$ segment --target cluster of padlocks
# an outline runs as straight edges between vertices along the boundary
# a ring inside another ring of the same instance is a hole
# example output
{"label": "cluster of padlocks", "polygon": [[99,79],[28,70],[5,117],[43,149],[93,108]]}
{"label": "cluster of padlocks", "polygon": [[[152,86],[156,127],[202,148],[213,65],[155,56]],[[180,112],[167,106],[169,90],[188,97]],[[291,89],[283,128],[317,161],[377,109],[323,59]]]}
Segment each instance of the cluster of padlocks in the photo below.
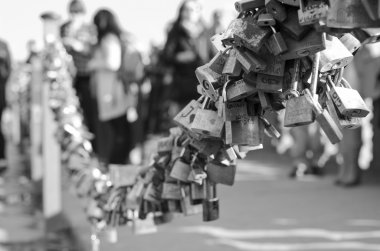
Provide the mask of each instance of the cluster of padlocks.
{"label": "cluster of padlocks", "polygon": [[[213,36],[211,40],[218,52],[210,62],[198,68],[195,73],[199,82],[197,89],[200,95],[199,100],[193,100],[173,119],[178,127],[171,128],[169,136],[159,139],[152,164],[143,168],[130,165],[124,166],[110,165],[108,169],[102,168],[93,156],[90,142],[91,136],[86,130],[78,108],[78,103],[70,85],[62,84],[69,79],[58,79],[69,74],[59,74],[58,67],[46,72],[51,84],[51,107],[55,113],[59,126],[57,137],[63,149],[62,161],[69,169],[77,194],[88,199],[87,211],[90,219],[98,229],[114,229],[118,226],[130,224],[146,231],[154,231],[155,225],[170,221],[174,212],[189,215],[202,213],[204,222],[219,219],[219,201],[216,190],[216,184],[233,185],[236,171],[236,160],[245,157],[249,151],[262,149],[264,135],[279,138],[281,133],[271,124],[268,114],[286,109],[283,121],[284,127],[295,127],[318,122],[321,128],[332,143],[338,143],[342,138],[342,130],[357,128],[369,111],[359,94],[343,77],[343,70],[353,59],[353,54],[364,44],[377,42],[378,38],[363,28],[380,27],[377,1],[349,0],[345,1],[301,0],[243,0],[235,3],[235,7],[239,14],[231,23],[225,32]],[[60,63],[55,61],[58,57],[46,58],[49,66]]]}

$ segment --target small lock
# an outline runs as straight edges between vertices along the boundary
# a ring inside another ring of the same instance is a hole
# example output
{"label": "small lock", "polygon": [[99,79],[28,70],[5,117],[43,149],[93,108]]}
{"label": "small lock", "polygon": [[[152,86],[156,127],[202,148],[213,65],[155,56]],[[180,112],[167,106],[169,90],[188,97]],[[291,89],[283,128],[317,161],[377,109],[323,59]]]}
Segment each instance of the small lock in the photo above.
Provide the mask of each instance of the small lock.
{"label": "small lock", "polygon": [[223,74],[223,69],[227,59],[227,56],[219,51],[210,61],[208,64],[209,69],[218,74],[221,75]]}
{"label": "small lock", "polygon": [[222,145],[223,142],[221,140],[217,139],[206,139],[208,138],[200,140],[195,140],[195,139],[191,141],[190,146],[194,147],[198,152],[204,155],[209,156],[215,154],[221,149]]}
{"label": "small lock", "polygon": [[236,152],[234,151],[233,147],[229,147],[227,148],[223,148],[222,151],[221,151],[224,156],[231,162],[236,160],[237,158]]}
{"label": "small lock", "polygon": [[236,172],[236,165],[225,165],[215,162],[208,162],[206,166],[207,173],[207,177],[210,182],[217,184],[222,184],[231,186],[234,184]]}
{"label": "small lock", "polygon": [[164,182],[162,186],[162,191],[161,198],[167,200],[181,200],[182,198],[181,189],[181,185],[178,183],[172,183]]}
{"label": "small lock", "polygon": [[237,145],[245,145],[256,146],[262,144],[263,134],[263,128],[261,127],[257,116],[253,117],[248,117],[242,120],[226,122],[226,144]]}
{"label": "small lock", "polygon": [[304,94],[307,99],[307,100],[312,107],[315,114],[315,118],[326,135],[332,144],[335,144],[341,141],[343,137],[343,135],[340,129],[326,109],[322,109],[322,108],[318,102],[318,101],[314,99],[310,91],[311,90],[305,89],[305,94]]}
{"label": "small lock", "polygon": [[248,116],[247,105],[247,104],[245,100],[241,100],[241,101],[232,102],[228,102],[228,101],[224,103],[225,107],[224,118],[225,121],[232,121],[239,120],[247,116]]}
{"label": "small lock", "polygon": [[190,184],[190,196],[192,201],[196,203],[196,202],[201,201],[204,199],[205,199],[205,195],[204,186],[193,182],[191,183]]}
{"label": "small lock", "polygon": [[256,88],[248,84],[242,79],[237,81],[236,81],[229,85],[226,90],[227,100],[233,102],[231,101],[235,101],[243,99],[257,92]]}
{"label": "small lock", "polygon": [[217,198],[216,184],[214,184],[208,181],[207,180],[204,184],[205,188],[206,198],[203,202],[203,221],[207,222],[212,221],[219,219],[219,198]]}
{"label": "small lock", "polygon": [[258,16],[257,24],[260,26],[274,26],[276,24],[276,20],[274,18],[272,14],[268,13],[263,13]]}
{"label": "small lock", "polygon": [[281,3],[276,0],[265,0],[265,6],[268,13],[272,14],[273,17],[280,22],[283,22],[286,18],[287,20],[287,12],[285,7]]}
{"label": "small lock", "polygon": [[194,205],[193,206],[190,194],[190,187],[188,186],[182,186],[181,191],[182,195],[181,204],[181,208],[184,215],[187,216],[199,214],[202,212],[202,205],[198,204]]}
{"label": "small lock", "polygon": [[353,58],[353,56],[350,52],[338,38],[333,36],[329,36],[331,40],[326,40],[326,49],[320,52],[320,58],[319,71],[322,72],[326,72],[330,71],[347,66],[348,64],[352,62]]}
{"label": "small lock", "polygon": [[328,7],[327,3],[321,0],[300,0],[300,8],[298,11],[298,15],[299,23],[302,25],[308,25],[316,23],[321,19],[325,19],[327,17]]}
{"label": "small lock", "polygon": [[289,6],[287,8],[286,6],[287,16],[286,20],[282,22],[278,22],[280,29],[282,35],[285,36],[285,34],[298,41],[303,39],[308,33],[312,28],[311,26],[304,26],[299,24],[298,15],[297,11],[299,9]]}
{"label": "small lock", "polygon": [[190,131],[191,129],[191,125],[198,110],[199,109],[201,108],[201,103],[195,100],[193,100],[188,104],[175,116],[173,120],[175,124],[176,124],[186,131]]}
{"label": "small lock", "polygon": [[307,125],[313,123],[315,118],[314,115],[312,108],[304,95],[299,95],[301,96],[291,98],[287,101],[285,110],[284,125],[286,127],[293,127]]}
{"label": "small lock", "polygon": [[346,33],[338,39],[342,42],[345,47],[347,48],[350,53],[354,53],[355,52],[360,48],[361,44],[361,43],[355,36],[350,33]]}
{"label": "small lock", "polygon": [[318,52],[326,49],[326,38],[325,33],[310,32],[309,34],[304,37],[301,41],[294,40],[294,39],[284,34],[284,39],[288,47],[288,50],[278,56],[283,60],[287,60],[305,57],[306,56],[312,55]]}
{"label": "small lock", "polygon": [[271,28],[273,32],[273,33],[268,39],[268,40],[266,43],[269,50],[272,54],[276,56],[288,50],[288,48],[284,39],[281,33],[276,32],[275,28],[272,25]]}
{"label": "small lock", "polygon": [[214,85],[218,87],[218,78],[220,78],[220,75],[210,70],[208,64],[206,64],[196,69],[195,73],[199,83],[202,87],[207,96],[212,100],[215,101],[217,100],[219,96],[217,91],[215,90]]}
{"label": "small lock", "polygon": [[239,76],[242,70],[242,67],[240,63],[237,58],[237,50],[235,49],[231,49],[228,55],[228,57],[224,66],[223,70],[223,74],[230,76]]}
{"label": "small lock", "polygon": [[268,133],[270,137],[278,139],[282,136],[281,135],[277,129],[265,118],[262,116],[259,117],[261,121],[262,122],[266,132]]}
{"label": "small lock", "polygon": [[235,6],[236,11],[240,13],[255,9],[261,7],[265,5],[265,0],[242,0],[235,2],[234,6]]}
{"label": "small lock", "polygon": [[237,59],[246,73],[253,71],[254,72],[265,70],[267,66],[265,61],[258,56],[248,50],[237,49],[237,55],[236,53]]}
{"label": "small lock", "polygon": [[[258,73],[259,73],[276,76],[284,76],[285,65],[285,61],[282,60],[278,57],[273,55],[269,48],[267,48],[268,46],[267,47],[263,47],[260,52],[261,57],[264,58],[267,66],[264,70],[258,71]],[[254,78],[255,77],[254,81],[257,81],[257,77],[255,74]],[[249,77],[252,74],[248,74]]]}
{"label": "small lock", "polygon": [[202,137],[220,138],[221,136],[224,125],[223,117],[219,117],[217,112],[212,110],[199,109],[195,115],[193,123],[191,125],[191,131],[192,131],[198,134],[202,135]]}
{"label": "small lock", "polygon": [[283,77],[275,76],[264,74],[259,73],[258,75],[257,73],[257,90],[261,90],[265,92],[274,93],[280,93],[282,92],[283,84]]}
{"label": "small lock", "polygon": [[256,20],[254,16],[247,16],[249,17],[235,19],[230,25],[228,29],[233,35],[236,45],[242,44],[243,46],[256,53],[258,53],[264,43],[269,36],[271,32],[269,28],[265,27],[261,27],[256,24]]}
{"label": "small lock", "polygon": [[171,177],[183,182],[188,182],[188,177],[191,170],[190,164],[186,163],[182,160],[181,159],[177,159],[174,163],[171,170],[170,174],[170,178]]}
{"label": "small lock", "polygon": [[352,89],[347,81],[344,79],[340,82],[344,85],[342,87],[336,86],[333,82],[330,75],[328,78],[328,83],[331,89],[329,94],[339,111],[343,116],[352,117],[366,117],[369,113],[369,109],[360,95],[357,90]]}

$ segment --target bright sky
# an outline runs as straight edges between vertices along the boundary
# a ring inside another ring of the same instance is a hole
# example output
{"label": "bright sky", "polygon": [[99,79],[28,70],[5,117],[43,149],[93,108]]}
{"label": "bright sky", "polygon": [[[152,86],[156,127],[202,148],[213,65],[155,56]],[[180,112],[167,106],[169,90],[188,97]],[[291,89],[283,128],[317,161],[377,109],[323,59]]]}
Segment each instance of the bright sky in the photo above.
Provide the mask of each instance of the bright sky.
{"label": "bright sky", "polygon": [[[158,43],[164,41],[164,31],[167,23],[176,17],[178,6],[182,0],[166,0],[162,1],[158,0],[84,0],[87,10],[88,20],[91,20],[96,10],[102,7],[107,7],[111,9],[115,12],[124,28],[133,33],[142,44],[142,46],[147,47],[151,41]],[[64,21],[67,17],[67,5],[70,0],[14,0],[8,1],[4,0],[0,11],[0,37],[8,41],[15,59],[24,59],[26,56],[26,42],[30,39],[36,39],[41,47],[42,42],[42,25],[38,15],[45,11],[54,11],[61,15]],[[203,14],[206,21],[209,22],[212,11],[216,9],[223,9],[228,10],[230,16],[236,15],[234,8],[234,4],[235,0],[202,0],[204,8]]]}

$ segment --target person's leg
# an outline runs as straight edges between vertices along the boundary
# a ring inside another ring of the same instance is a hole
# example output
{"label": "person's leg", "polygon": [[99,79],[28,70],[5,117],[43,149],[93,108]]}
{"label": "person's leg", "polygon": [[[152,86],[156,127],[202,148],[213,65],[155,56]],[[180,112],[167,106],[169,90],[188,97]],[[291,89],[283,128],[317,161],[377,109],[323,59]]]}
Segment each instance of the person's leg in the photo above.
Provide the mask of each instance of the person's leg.
{"label": "person's leg", "polygon": [[126,164],[128,160],[130,150],[130,138],[128,138],[128,131],[130,130],[129,125],[127,121],[125,116],[121,116],[121,117],[110,120],[109,123],[112,129],[113,133],[113,143],[111,148],[110,157],[109,159],[111,164]]}
{"label": "person's leg", "polygon": [[[5,143],[5,139],[2,130],[1,125],[0,128],[0,174],[4,172],[7,168],[6,154],[5,151],[6,150]],[[1,104],[0,105],[0,126],[2,122],[2,117],[3,111],[5,107]],[[2,103],[1,101],[0,103]]]}

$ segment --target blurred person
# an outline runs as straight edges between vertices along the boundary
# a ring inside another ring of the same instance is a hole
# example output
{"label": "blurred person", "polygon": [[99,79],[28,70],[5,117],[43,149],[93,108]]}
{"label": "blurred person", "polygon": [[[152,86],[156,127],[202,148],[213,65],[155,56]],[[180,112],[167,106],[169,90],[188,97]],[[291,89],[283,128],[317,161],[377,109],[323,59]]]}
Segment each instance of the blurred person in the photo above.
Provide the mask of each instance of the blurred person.
{"label": "blurred person", "polygon": [[207,39],[206,39],[209,56],[209,60],[210,59],[219,51],[212,45],[210,38],[216,34],[218,34],[225,31],[226,27],[224,20],[226,16],[226,11],[221,9],[217,9],[219,10],[215,10],[212,14],[212,18],[210,27],[207,29],[206,34]]}
{"label": "blurred person", "polygon": [[[344,75],[345,79],[350,83],[351,87],[359,91],[359,92],[363,98],[372,101],[373,113],[368,117],[372,117],[372,126],[374,134],[372,140],[372,153],[369,153],[370,159],[372,156],[372,168],[379,168],[380,159],[379,156],[380,142],[377,141],[379,136],[380,118],[380,44],[378,43],[366,45],[359,49],[354,58],[352,63],[345,68]],[[343,133],[344,138],[339,145],[339,150],[342,156],[342,161],[338,169],[336,184],[346,187],[358,186],[361,182],[361,168],[365,168],[359,164],[360,151],[361,151],[364,138],[362,138],[362,128],[351,130],[344,130]]]}
{"label": "blurred person", "polygon": [[27,64],[31,64],[34,59],[38,57],[38,53],[37,44],[35,40],[29,40],[27,43],[27,48],[28,54],[26,62]]}
{"label": "blurred person", "polygon": [[122,32],[114,14],[110,10],[102,9],[95,14],[93,21],[97,30],[98,38],[96,47],[92,58],[88,65],[89,70],[92,72],[91,77],[91,91],[94,95],[95,103],[94,107],[97,108],[95,138],[97,142],[98,152],[97,152],[100,159],[107,164],[126,164],[129,153],[132,147],[129,137],[130,125],[127,121],[126,116],[127,107],[125,104],[124,88],[118,73],[122,63],[122,51],[123,51],[121,38]]}
{"label": "blurred person", "polygon": [[[6,107],[6,85],[11,73],[11,57],[9,48],[6,42],[0,39],[0,125],[3,116],[3,112]],[[2,131],[2,127],[0,127],[0,174],[3,174],[7,170],[6,149],[6,144],[4,136]]]}
{"label": "blurred person", "polygon": [[198,95],[196,88],[198,82],[194,73],[196,69],[207,61],[208,57],[205,39],[205,26],[201,18],[201,4],[195,0],[184,0],[180,6],[177,18],[171,28],[168,34],[166,43],[163,52],[163,59],[167,66],[171,68],[171,75],[166,76],[164,80],[167,84],[170,84],[170,91],[168,94],[168,99],[175,102],[179,107],[175,108],[173,106],[169,107],[169,113],[173,116],[177,113],[179,109],[183,107],[193,99],[196,99]]}
{"label": "blurred person", "polygon": [[94,133],[94,126],[92,123],[94,114],[91,103],[90,88],[90,73],[87,67],[87,65],[91,57],[92,52],[92,48],[96,41],[95,32],[93,27],[85,22],[85,16],[86,12],[84,4],[81,0],[73,0],[68,4],[69,20],[61,26],[61,39],[67,51],[73,58],[76,69],[76,74],[73,85],[77,93],[86,123],[90,132]]}

